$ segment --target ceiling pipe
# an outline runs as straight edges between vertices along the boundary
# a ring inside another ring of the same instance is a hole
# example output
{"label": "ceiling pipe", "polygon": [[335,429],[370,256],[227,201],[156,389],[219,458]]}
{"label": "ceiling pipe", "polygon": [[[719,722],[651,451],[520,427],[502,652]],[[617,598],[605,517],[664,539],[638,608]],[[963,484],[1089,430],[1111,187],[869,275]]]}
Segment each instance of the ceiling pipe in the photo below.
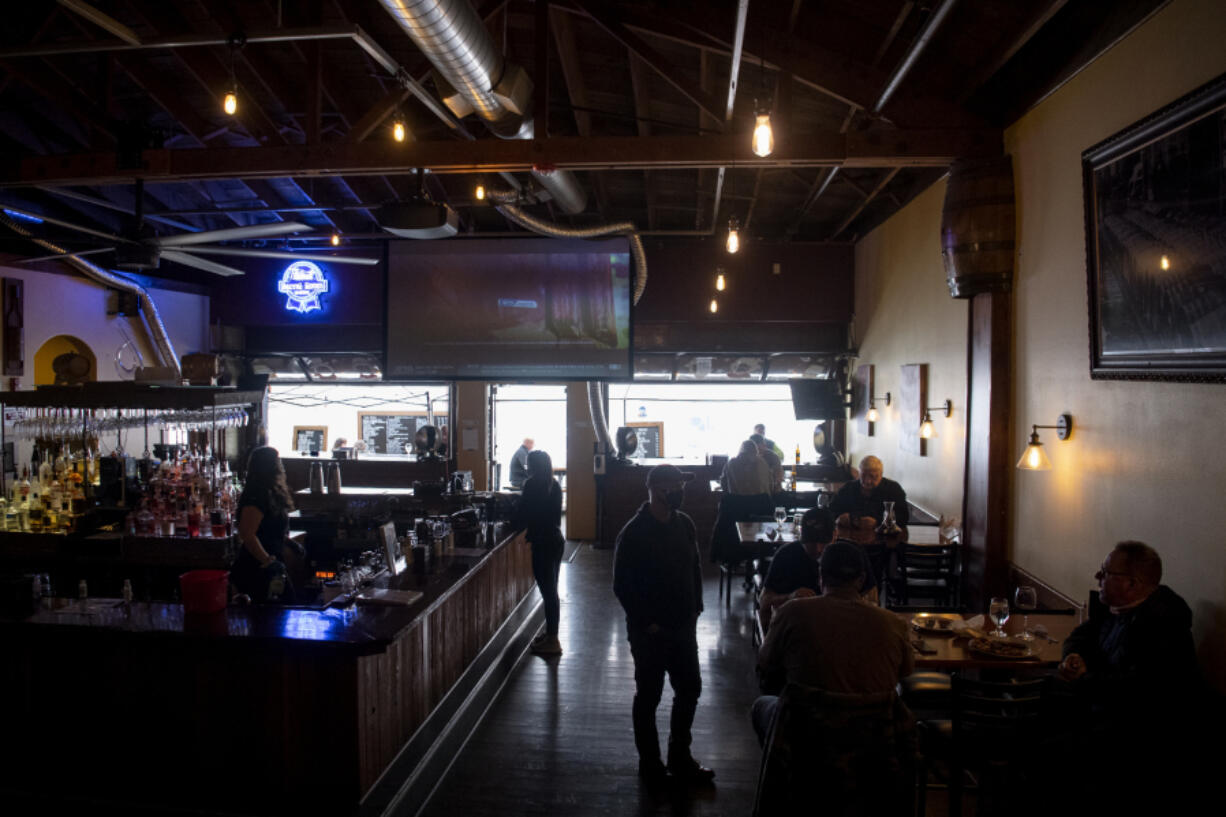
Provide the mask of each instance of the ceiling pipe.
{"label": "ceiling pipe", "polygon": [[[87,277],[105,286],[136,295],[140,301],[149,336],[163,366],[173,370],[175,382],[179,380],[181,374],[176,353],[159,311],[148,291],[126,277],[108,271],[74,255],[68,255],[62,259]],[[34,237],[30,232],[5,215],[0,214],[0,223],[19,235],[46,249],[58,254],[68,252],[64,248],[42,239]]]}
{"label": "ceiling pipe", "polygon": [[[532,83],[522,69],[505,61],[480,17],[467,0],[378,0],[382,6],[427,58],[443,82],[437,83],[444,98],[444,103],[456,117],[461,118],[475,112],[495,135],[508,139],[533,139]],[[572,172],[533,169],[532,174],[561,210],[570,214],[582,212],[586,208],[587,195]]]}
{"label": "ceiling pipe", "polygon": [[888,79],[884,88],[869,113],[876,116],[883,109],[924,52],[953,7],[958,0],[941,0],[940,4],[931,14],[899,64]]}

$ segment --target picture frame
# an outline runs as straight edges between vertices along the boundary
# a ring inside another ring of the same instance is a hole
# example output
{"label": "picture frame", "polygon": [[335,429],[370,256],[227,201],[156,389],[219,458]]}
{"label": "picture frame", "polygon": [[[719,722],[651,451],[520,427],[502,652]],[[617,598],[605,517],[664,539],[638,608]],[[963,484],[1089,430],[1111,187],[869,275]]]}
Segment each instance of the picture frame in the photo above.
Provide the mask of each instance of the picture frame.
{"label": "picture frame", "polygon": [[405,561],[399,541],[396,535],[395,524],[389,521],[380,526],[380,534],[386,566],[389,574],[395,576],[405,568]]}
{"label": "picture frame", "polygon": [[1082,153],[1085,218],[1091,378],[1226,382],[1226,193],[1221,183],[1226,166],[1226,75],[1222,75]]}
{"label": "picture frame", "polygon": [[[291,448],[295,453],[306,454],[315,449],[320,453],[327,451],[328,439],[328,426],[293,426]],[[318,448],[313,447],[318,444]]]}

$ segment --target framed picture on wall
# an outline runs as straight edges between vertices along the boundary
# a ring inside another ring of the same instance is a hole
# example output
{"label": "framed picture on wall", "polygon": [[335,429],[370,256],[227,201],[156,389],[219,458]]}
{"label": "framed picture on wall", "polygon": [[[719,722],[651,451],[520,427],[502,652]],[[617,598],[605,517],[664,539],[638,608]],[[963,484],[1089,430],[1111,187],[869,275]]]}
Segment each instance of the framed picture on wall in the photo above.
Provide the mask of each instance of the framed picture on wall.
{"label": "framed picture on wall", "polygon": [[1087,246],[1090,362],[1092,378],[1226,381],[1226,74],[1082,153]]}
{"label": "framed picture on wall", "polygon": [[638,448],[631,456],[637,458],[662,458],[664,454],[664,422],[628,422],[627,426],[635,429],[638,442]]}
{"label": "framed picture on wall", "polygon": [[327,450],[327,426],[293,426],[293,451],[300,453],[321,452]]}

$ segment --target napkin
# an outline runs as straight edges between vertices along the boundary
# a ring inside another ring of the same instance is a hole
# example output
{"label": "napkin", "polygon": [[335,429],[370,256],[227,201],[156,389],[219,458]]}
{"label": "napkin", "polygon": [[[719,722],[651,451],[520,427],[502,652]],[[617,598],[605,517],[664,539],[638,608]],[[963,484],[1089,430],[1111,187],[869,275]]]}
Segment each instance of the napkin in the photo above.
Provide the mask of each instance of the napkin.
{"label": "napkin", "polygon": [[984,623],[984,616],[980,614],[968,619],[954,619],[952,626],[953,631],[958,634],[967,635],[974,637],[978,637],[982,635]]}

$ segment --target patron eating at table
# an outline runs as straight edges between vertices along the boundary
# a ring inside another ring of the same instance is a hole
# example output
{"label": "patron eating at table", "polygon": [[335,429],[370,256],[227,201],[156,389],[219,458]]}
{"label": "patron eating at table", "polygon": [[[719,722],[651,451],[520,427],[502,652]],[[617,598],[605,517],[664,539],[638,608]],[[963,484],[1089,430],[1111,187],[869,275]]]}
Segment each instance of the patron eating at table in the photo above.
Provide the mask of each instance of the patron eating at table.
{"label": "patron eating at table", "polygon": [[858,480],[846,483],[836,494],[830,506],[831,512],[835,514],[837,525],[871,530],[883,520],[883,502],[893,502],[895,519],[899,525],[906,525],[909,520],[909,510],[905,492],[900,484],[883,476],[883,464],[878,457],[870,455],[861,459]]}
{"label": "patron eating at table", "polygon": [[[827,509],[813,508],[806,510],[801,520],[799,541],[787,544],[779,548],[772,559],[759,602],[759,614],[764,633],[769,627],[773,616],[777,609],[785,603],[797,599],[814,597],[820,593],[819,572],[819,560],[825,548],[834,540],[835,530],[834,518]],[[877,583],[864,551],[857,549],[861,556],[865,577],[860,590],[861,597],[875,605],[878,600]]]}
{"label": "patron eating at table", "polygon": [[787,684],[796,684],[829,692],[861,694],[888,693],[915,668],[907,624],[899,616],[864,601],[860,594],[867,575],[861,550],[852,543],[835,542],[826,546],[820,558],[819,573],[823,595],[812,598],[801,598],[779,607],[760,650],[758,665],[764,695],[755,701],[752,713],[753,726],[762,742],[778,705],[776,694]]}

